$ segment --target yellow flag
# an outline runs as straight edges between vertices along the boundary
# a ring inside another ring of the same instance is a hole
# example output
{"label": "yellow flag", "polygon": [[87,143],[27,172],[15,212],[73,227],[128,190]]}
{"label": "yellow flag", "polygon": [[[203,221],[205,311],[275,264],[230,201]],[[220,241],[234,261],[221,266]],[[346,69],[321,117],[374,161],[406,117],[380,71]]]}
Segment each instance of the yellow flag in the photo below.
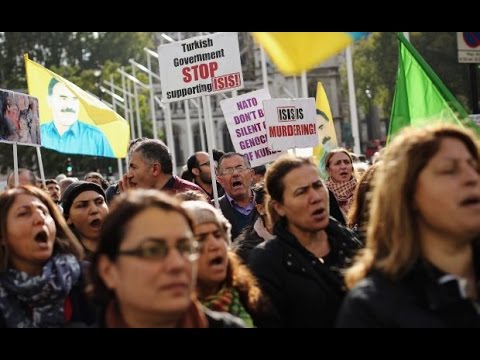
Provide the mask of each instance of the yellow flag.
{"label": "yellow flag", "polygon": [[317,87],[316,104],[317,122],[319,125],[319,145],[313,149],[313,154],[320,170],[321,174],[324,179],[327,179],[327,174],[325,168],[325,159],[328,152],[335,148],[339,147],[338,146],[334,123],[326,93],[321,82],[317,82]]}
{"label": "yellow flag", "polygon": [[66,153],[122,158],[126,156],[130,134],[129,124],[119,115],[103,103],[74,84],[48,69],[31,60],[25,55],[25,61],[29,94],[38,98],[39,106],[41,140],[42,146],[61,152]]}
{"label": "yellow flag", "polygon": [[252,35],[263,47],[271,59],[283,74],[288,75],[297,75],[303,71],[309,70],[342,50],[354,41],[368,34],[364,32],[262,32],[253,32]]}

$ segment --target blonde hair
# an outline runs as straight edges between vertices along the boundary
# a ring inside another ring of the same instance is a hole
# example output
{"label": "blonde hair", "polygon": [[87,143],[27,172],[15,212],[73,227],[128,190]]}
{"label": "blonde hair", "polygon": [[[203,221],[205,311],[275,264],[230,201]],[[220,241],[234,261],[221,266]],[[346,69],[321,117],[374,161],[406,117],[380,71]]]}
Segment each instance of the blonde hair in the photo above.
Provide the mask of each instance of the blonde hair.
{"label": "blonde hair", "polygon": [[479,161],[479,147],[474,135],[471,131],[448,124],[441,124],[418,129],[408,128],[403,130],[386,149],[382,157],[383,161],[376,171],[375,180],[375,185],[373,189],[367,235],[366,248],[359,253],[354,264],[346,273],[345,280],[348,287],[352,287],[367,275],[370,270],[374,268],[380,271],[392,280],[398,279],[410,270],[420,255],[420,248],[417,216],[414,199],[416,185],[420,173],[439,150],[442,140],[446,138],[453,138],[461,141],[475,160]]}

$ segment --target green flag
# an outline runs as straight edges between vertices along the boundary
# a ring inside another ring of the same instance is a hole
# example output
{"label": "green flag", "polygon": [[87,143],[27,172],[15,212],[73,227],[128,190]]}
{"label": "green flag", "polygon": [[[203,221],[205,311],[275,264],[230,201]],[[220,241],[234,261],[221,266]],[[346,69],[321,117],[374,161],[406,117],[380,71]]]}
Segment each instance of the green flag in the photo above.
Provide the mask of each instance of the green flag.
{"label": "green flag", "polygon": [[404,36],[402,33],[398,33],[399,45],[399,62],[396,81],[396,85],[388,136],[389,141],[401,128],[409,126],[418,127],[434,122],[448,122],[472,128],[480,135],[480,129],[468,116],[467,112],[446,87],[432,69]]}

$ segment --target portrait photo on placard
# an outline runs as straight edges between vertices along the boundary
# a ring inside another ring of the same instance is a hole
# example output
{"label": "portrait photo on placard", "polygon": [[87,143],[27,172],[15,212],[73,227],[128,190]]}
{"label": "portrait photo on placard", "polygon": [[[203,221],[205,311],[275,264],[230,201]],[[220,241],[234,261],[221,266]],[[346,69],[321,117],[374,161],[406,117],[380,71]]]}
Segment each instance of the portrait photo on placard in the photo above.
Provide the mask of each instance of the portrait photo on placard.
{"label": "portrait photo on placard", "polygon": [[40,133],[39,112],[38,99],[23,93],[0,89],[0,106],[1,110],[0,117],[0,141],[11,141],[23,144],[36,145],[41,145]]}

